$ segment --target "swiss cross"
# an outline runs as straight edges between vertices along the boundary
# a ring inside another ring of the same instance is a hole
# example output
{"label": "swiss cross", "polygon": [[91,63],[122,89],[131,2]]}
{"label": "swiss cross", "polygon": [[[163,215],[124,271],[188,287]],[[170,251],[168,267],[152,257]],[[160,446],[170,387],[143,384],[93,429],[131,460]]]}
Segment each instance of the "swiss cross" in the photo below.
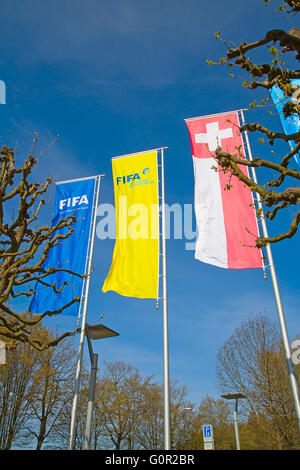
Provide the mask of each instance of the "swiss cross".
{"label": "swiss cross", "polygon": [[203,133],[195,134],[195,143],[208,143],[208,147],[210,151],[216,151],[217,147],[222,145],[222,139],[233,137],[232,128],[219,129],[219,123],[217,122],[207,123],[206,126],[207,133]]}

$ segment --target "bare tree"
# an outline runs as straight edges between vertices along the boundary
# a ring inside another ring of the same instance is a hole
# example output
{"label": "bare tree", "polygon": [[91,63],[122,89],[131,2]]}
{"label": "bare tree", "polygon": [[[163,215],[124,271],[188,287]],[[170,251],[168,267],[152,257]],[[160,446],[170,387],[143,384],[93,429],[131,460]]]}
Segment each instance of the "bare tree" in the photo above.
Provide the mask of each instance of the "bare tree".
{"label": "bare tree", "polygon": [[156,383],[149,383],[147,389],[146,387],[143,393],[143,403],[141,409],[142,418],[139,424],[138,431],[138,438],[142,449],[155,450],[163,449],[164,442],[163,433],[163,407],[162,388],[160,384]]}
{"label": "bare tree", "polygon": [[10,450],[13,442],[23,429],[30,418],[29,398],[32,396],[33,378],[39,352],[31,347],[29,344],[20,344],[16,343],[10,345],[6,352],[6,363],[1,365],[0,370],[0,449]]}
{"label": "bare tree", "polygon": [[[47,443],[55,446],[56,429],[61,428],[64,420],[64,409],[71,403],[75,370],[76,353],[68,342],[62,341],[54,348],[50,348],[44,351],[40,352],[37,363],[33,379],[33,385],[31,393],[28,397],[29,407],[31,418],[27,423],[26,428],[30,435],[36,438],[36,450],[40,450],[43,444]],[[69,416],[64,425],[69,428]],[[44,332],[49,335],[48,331]]]}
{"label": "bare tree", "polygon": [[170,384],[170,417],[171,439],[171,447],[174,449],[184,449],[191,433],[193,420],[192,404],[187,399],[188,390],[185,385],[182,386],[178,384],[178,381],[173,379]]}
{"label": "bare tree", "polygon": [[119,362],[106,364],[106,370],[104,374],[104,378],[100,381],[99,386],[96,392],[97,400],[97,405],[96,412],[106,417],[103,429],[103,442],[106,441],[109,446],[113,445],[115,449],[132,449],[137,447],[136,437],[140,415],[142,399],[141,390],[143,386],[143,380],[137,370],[120,360]]}
{"label": "bare tree", "polygon": [[[111,448],[112,444],[116,449],[141,449],[154,450],[163,449],[164,444],[163,429],[163,390],[161,385],[153,381],[153,376],[143,378],[137,370],[122,361],[107,364],[103,379],[99,381],[96,392],[95,417],[100,428],[98,438],[101,446]],[[187,388],[178,384],[176,380],[172,380],[170,388],[170,404],[172,449],[184,449],[190,439],[190,434],[192,430],[193,406],[187,399]]]}
{"label": "bare tree", "polygon": [[265,445],[276,446],[276,448],[294,448],[298,443],[298,437],[297,426],[288,378],[286,372],[286,367],[280,334],[277,325],[264,314],[251,315],[236,328],[230,337],[219,350],[217,356],[217,378],[219,391],[223,393],[241,392],[246,396],[246,400],[241,400],[241,414],[244,408],[245,418],[250,413],[252,417],[267,437]]}
{"label": "bare tree", "polygon": [[[294,148],[279,157],[279,161],[266,157],[256,157],[251,161],[247,160],[243,154],[241,148],[237,148],[234,154],[229,153],[218,147],[213,155],[224,173],[228,174],[230,184],[234,184],[234,176],[242,181],[260,196],[267,209],[264,213],[265,217],[272,220],[284,209],[294,209],[293,218],[288,229],[271,237],[258,237],[255,242],[257,247],[262,247],[269,243],[273,243],[293,237],[297,231],[300,220],[300,212],[297,207],[300,199],[300,189],[299,185],[300,173],[295,162],[294,156],[300,151],[300,132],[287,135],[283,132],[277,132],[257,122],[242,125],[237,131],[259,132],[263,144],[266,140],[272,150],[274,142],[294,142]],[[300,32],[296,26],[287,31],[276,29],[266,32],[265,37],[250,43],[243,42],[236,47],[232,42],[221,39],[220,32],[216,33],[216,38],[223,41],[227,49],[227,55],[219,60],[218,64],[225,65],[230,68],[230,75],[233,76],[232,70],[237,69],[246,73],[249,78],[243,82],[243,87],[253,90],[260,88],[269,91],[275,84],[279,87],[287,98],[292,98],[284,105],[283,112],[286,117],[293,115],[300,118],[300,87],[290,81],[300,78],[300,70],[296,68],[300,60]],[[263,179],[259,185],[243,171],[244,166],[253,168],[271,170],[272,177],[265,177],[265,172],[261,173]],[[261,64],[257,64],[246,54],[264,47],[268,55],[265,62]],[[300,11],[299,0],[290,0],[280,7],[280,11],[288,11],[293,14],[292,19]],[[259,104],[255,101],[250,105],[250,109],[264,106],[268,98],[263,98]],[[286,56],[288,52],[291,57],[287,56],[290,63],[286,64]],[[212,61],[207,62],[212,65],[217,65]],[[267,5],[270,0],[264,0]]]}
{"label": "bare tree", "polygon": [[[61,308],[56,310],[49,310],[33,316],[25,312],[18,313],[12,306],[12,301],[17,298],[30,299],[35,293],[34,288],[29,286],[37,281],[51,288],[57,293],[61,292],[65,285],[58,289],[55,283],[49,285],[48,276],[59,271],[67,272],[79,277],[83,277],[66,269],[55,266],[46,269],[43,267],[50,250],[62,241],[70,236],[73,230],[72,224],[75,219],[74,214],[59,220],[57,224],[51,227],[47,226],[38,227],[37,220],[41,209],[46,203],[44,196],[52,180],[48,177],[44,183],[30,182],[30,176],[42,153],[36,158],[32,155],[34,147],[21,167],[15,167],[15,152],[11,147],[3,146],[0,151],[1,172],[0,177],[0,334],[8,340],[26,342],[40,350],[56,345],[62,339],[75,333],[66,333],[57,338],[53,338],[47,342],[35,334],[36,330],[34,326],[40,324],[44,318],[60,313],[66,308],[80,300],[77,296]],[[14,218],[9,211],[9,204],[13,208]]]}

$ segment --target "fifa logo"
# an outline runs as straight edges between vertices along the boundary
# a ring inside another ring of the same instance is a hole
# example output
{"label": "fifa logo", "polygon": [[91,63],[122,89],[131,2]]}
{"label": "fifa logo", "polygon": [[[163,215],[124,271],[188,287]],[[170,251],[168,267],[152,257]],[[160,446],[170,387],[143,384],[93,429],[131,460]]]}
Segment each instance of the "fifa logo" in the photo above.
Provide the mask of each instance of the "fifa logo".
{"label": "fifa logo", "polygon": [[87,205],[89,202],[86,193],[85,195],[72,197],[65,199],[59,201],[59,210],[61,210],[65,208],[70,208],[70,207],[74,208],[75,206],[79,206],[83,204]]}
{"label": "fifa logo", "polygon": [[4,81],[0,80],[0,104],[6,104],[6,86]]}
{"label": "fifa logo", "polygon": [[[135,181],[136,180],[141,180],[141,177],[139,173],[136,173],[127,175],[124,176],[116,177],[117,185],[119,185],[119,183],[125,184],[126,183],[131,183]],[[146,168],[142,170],[143,177],[144,175],[145,177],[150,170],[149,168]]]}

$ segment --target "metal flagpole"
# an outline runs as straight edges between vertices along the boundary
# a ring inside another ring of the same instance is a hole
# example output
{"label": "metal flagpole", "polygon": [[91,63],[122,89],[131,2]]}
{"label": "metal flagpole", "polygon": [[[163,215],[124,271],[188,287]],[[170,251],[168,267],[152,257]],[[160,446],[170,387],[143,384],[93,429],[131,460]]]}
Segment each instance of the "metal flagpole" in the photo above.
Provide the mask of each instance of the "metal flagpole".
{"label": "metal flagpole", "polygon": [[77,414],[79,397],[81,373],[83,356],[84,342],[86,331],[86,319],[90,281],[90,275],[95,234],[95,230],[97,211],[97,205],[99,194],[101,176],[96,176],[93,206],[90,244],[87,256],[87,270],[85,274],[87,274],[85,289],[83,309],[82,318],[80,340],[75,381],[75,385],[72,409],[70,431],[68,450],[73,450],[75,442],[76,427],[77,421]]}
{"label": "metal flagpole", "polygon": [[164,358],[164,432],[165,450],[170,450],[170,419],[169,378],[169,363],[168,340],[168,317],[167,294],[167,285],[166,262],[166,235],[165,212],[165,193],[164,170],[164,149],[161,147],[161,190],[162,212],[162,270],[163,292],[163,336]]}
{"label": "metal flagpole", "polygon": [[[284,313],[281,300],[273,258],[270,244],[266,244],[266,249],[271,276],[275,297],[279,320],[282,336],[289,377],[292,394],[294,401],[295,409],[298,422],[298,428],[300,432],[300,413],[299,396],[298,385],[291,354],[291,350],[287,330]],[[258,204],[258,208],[261,213],[261,219],[263,234],[264,238],[268,238],[267,226],[263,212],[263,208],[260,194],[256,193]],[[253,161],[249,140],[247,131],[245,131],[245,135],[250,161]],[[253,179],[256,184],[258,183],[256,176],[255,168],[252,168]],[[245,121],[243,112],[241,109],[242,124],[244,125]]]}

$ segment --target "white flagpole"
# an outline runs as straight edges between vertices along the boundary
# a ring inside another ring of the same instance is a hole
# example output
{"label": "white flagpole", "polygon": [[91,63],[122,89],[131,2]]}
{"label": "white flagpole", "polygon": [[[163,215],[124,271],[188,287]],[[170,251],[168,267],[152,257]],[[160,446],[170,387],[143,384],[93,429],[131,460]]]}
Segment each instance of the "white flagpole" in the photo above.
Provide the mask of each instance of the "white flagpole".
{"label": "white flagpole", "polygon": [[90,282],[93,250],[94,244],[97,210],[97,206],[99,194],[101,176],[97,176],[95,179],[95,186],[93,202],[92,216],[91,223],[90,242],[87,257],[87,272],[86,270],[87,277],[85,280],[85,290],[83,308],[81,328],[80,340],[75,381],[74,395],[72,409],[70,431],[68,449],[73,451],[75,441],[77,418],[77,414],[79,398],[80,384],[83,354],[86,325],[86,319]]}
{"label": "white flagpole", "polygon": [[164,169],[164,149],[161,147],[161,190],[162,212],[162,270],[163,292],[163,337],[164,359],[164,434],[165,450],[170,450],[170,407],[169,388],[170,390],[169,381],[169,363],[168,340],[168,317],[167,294],[167,282],[166,259],[166,235],[165,212],[165,192]]}
{"label": "white flagpole", "polygon": [[[291,351],[284,314],[275,268],[270,244],[266,244],[266,249],[271,276],[275,297],[282,337],[289,377],[292,394],[294,401],[295,409],[298,422],[298,428],[300,432],[300,415],[299,394],[297,380],[292,360]],[[257,193],[256,193],[258,204],[258,208],[261,213],[261,219],[263,234],[264,238],[268,238],[268,233],[262,205],[261,196]],[[250,161],[253,161],[249,140],[247,131],[244,131]],[[258,183],[256,175],[255,168],[252,168],[253,179],[256,184]],[[244,126],[245,122],[243,110],[241,110],[242,123]]]}

